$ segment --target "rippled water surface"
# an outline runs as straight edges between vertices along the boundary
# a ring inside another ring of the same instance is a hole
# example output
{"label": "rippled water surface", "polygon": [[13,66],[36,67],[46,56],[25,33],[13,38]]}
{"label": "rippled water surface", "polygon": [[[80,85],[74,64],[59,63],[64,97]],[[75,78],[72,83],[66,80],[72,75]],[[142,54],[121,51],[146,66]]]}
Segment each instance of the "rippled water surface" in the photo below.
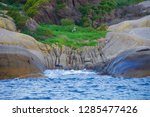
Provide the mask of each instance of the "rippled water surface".
{"label": "rippled water surface", "polygon": [[49,70],[45,71],[45,76],[46,74],[47,78],[37,78],[19,79],[19,78],[8,80],[0,80],[0,99],[32,99],[38,99],[59,100],[85,100],[89,99],[95,100],[110,99],[108,100],[117,99],[135,99],[139,100],[146,99],[150,100],[150,77],[148,78],[143,78],[139,79],[135,78],[114,78],[110,76],[100,76],[96,74],[96,73],[92,71],[82,70],[77,71],[73,70]]}

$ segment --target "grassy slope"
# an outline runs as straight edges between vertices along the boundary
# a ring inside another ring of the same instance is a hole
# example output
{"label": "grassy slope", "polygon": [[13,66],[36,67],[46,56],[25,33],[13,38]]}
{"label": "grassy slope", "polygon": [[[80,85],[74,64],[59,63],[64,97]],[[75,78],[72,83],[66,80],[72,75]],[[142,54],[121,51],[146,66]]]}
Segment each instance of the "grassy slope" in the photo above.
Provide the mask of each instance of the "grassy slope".
{"label": "grassy slope", "polygon": [[[33,36],[35,38],[44,43],[49,44],[57,44],[61,46],[61,45],[65,45],[74,48],[78,48],[84,46],[95,46],[97,43],[97,39],[102,38],[100,37],[105,37],[106,33],[106,31],[98,31],[92,28],[85,28],[77,26],[72,25],[68,26],[52,25],[40,25],[36,32],[24,32],[26,33]],[[72,30],[75,26],[76,27],[76,31],[74,32],[72,32]],[[44,35],[46,36],[43,36]]]}
{"label": "grassy slope", "polygon": [[[18,29],[24,30],[23,32],[32,36],[39,41],[48,44],[52,44],[65,45],[74,48],[78,48],[84,46],[95,46],[97,42],[98,39],[102,37],[105,37],[106,33],[106,31],[97,31],[97,30],[92,28],[88,28],[76,26],[77,27],[77,31],[76,32],[72,32],[72,30],[74,26],[49,25],[50,24],[44,25],[40,25],[40,26],[35,32],[31,32],[23,29],[25,25],[27,18],[28,20],[28,16],[22,16],[19,11],[23,11],[23,6],[25,5],[20,4],[14,0],[2,0],[3,3],[9,4],[9,6],[5,8],[4,6],[0,5],[0,10],[8,10],[8,14],[6,15],[12,16],[10,17],[14,18],[15,22],[17,25]],[[144,0],[115,0],[113,1],[117,2],[117,8],[128,5],[137,3],[142,1]],[[39,4],[44,2],[42,1],[51,1],[49,0],[38,0],[38,2],[35,0],[28,0],[30,1],[38,3]],[[105,3],[104,7],[105,9],[105,4],[107,8],[108,7]],[[29,7],[31,7],[31,4],[29,4]],[[35,6],[37,5],[32,5]],[[110,5],[109,7],[111,7]]]}

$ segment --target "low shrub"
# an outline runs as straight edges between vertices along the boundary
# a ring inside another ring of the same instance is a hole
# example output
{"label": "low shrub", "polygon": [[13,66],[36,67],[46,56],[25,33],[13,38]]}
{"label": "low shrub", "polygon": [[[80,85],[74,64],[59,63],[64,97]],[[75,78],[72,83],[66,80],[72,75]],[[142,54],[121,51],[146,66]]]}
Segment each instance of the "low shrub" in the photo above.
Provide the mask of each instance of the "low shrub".
{"label": "low shrub", "polygon": [[27,15],[31,16],[32,17],[36,14],[38,13],[38,9],[40,6],[41,5],[49,2],[52,0],[27,0],[26,4],[24,6],[24,10],[26,11]]}
{"label": "low shrub", "polygon": [[19,12],[20,11],[14,10],[9,10],[7,13],[7,15],[11,16],[13,18],[18,29],[23,29],[25,26],[26,22],[28,19],[28,17],[26,16],[21,15]]}
{"label": "low shrub", "polygon": [[74,20],[66,18],[61,20],[61,25],[65,26],[70,25],[75,25]]}
{"label": "low shrub", "polygon": [[102,24],[96,29],[99,31],[107,31],[108,27],[108,25],[103,23],[104,24]]}
{"label": "low shrub", "polygon": [[36,34],[40,35],[44,35],[46,37],[52,37],[53,33],[50,29],[40,26],[39,26],[35,32]]}

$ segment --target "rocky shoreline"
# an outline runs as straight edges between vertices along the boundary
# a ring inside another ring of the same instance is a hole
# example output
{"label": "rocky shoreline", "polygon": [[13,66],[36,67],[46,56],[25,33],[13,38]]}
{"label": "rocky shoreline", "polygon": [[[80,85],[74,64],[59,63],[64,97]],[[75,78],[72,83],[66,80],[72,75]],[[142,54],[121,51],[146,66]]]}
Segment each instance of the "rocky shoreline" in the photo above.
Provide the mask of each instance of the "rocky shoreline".
{"label": "rocky shoreline", "polygon": [[[54,45],[50,46],[45,44],[43,44],[37,41],[32,37],[21,33],[15,32],[16,30],[14,25],[12,21],[0,20],[1,24],[3,24],[0,29],[0,79],[5,79],[24,76],[29,76],[35,74],[42,73],[46,69],[90,69],[95,70],[101,74],[107,74],[122,77],[143,77],[150,76],[150,63],[149,65],[150,57],[150,15],[142,18],[141,19],[126,21],[109,27],[109,31],[105,39],[100,40],[99,44],[94,47],[83,47],[75,50],[71,48],[63,46],[61,47]],[[11,27],[7,27],[7,25],[3,25],[9,23]]]}

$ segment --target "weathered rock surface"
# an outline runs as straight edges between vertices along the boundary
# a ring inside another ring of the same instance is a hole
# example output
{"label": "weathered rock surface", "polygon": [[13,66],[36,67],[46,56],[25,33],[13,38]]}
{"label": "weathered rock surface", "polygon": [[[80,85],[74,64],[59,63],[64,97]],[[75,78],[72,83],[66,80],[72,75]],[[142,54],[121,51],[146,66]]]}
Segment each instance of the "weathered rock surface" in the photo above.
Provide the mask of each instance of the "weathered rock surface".
{"label": "weathered rock surface", "polygon": [[[106,37],[107,42],[106,46],[102,50],[108,60],[113,60],[110,64],[108,68],[106,68],[107,72],[108,73],[116,76],[135,77],[142,77],[149,76],[150,71],[150,64],[148,63],[149,59],[149,49],[148,49],[150,46],[150,16],[147,16],[138,20],[128,21],[112,26],[109,27],[109,29],[113,32],[109,32]],[[146,46],[145,48],[142,46]]]}
{"label": "weathered rock surface", "polygon": [[[39,23],[43,22],[47,23],[60,24],[60,20],[66,18],[74,20],[77,23],[81,23],[82,15],[83,15],[80,10],[80,8],[84,6],[89,5],[95,6],[101,2],[101,0],[62,0],[62,4],[58,3],[60,2],[56,0],[51,0],[49,3],[43,4],[39,6],[38,12],[33,18]],[[127,6],[126,6],[122,8],[114,10],[113,9],[111,13],[107,13],[103,15],[104,16],[99,19],[95,20],[93,20],[93,26],[96,27],[100,26],[102,23],[106,23],[110,25],[113,24],[114,24],[127,20],[131,20],[139,18],[150,14],[149,6],[150,2],[148,1],[141,2],[143,3]],[[88,19],[86,20],[90,20],[90,16],[91,14],[89,14],[89,16],[85,17]],[[89,10],[90,12],[90,7]]]}
{"label": "weathered rock surface", "polygon": [[[34,18],[37,22],[43,22],[50,23],[59,24],[61,19],[66,18],[72,19],[73,20],[77,22],[79,22],[81,18],[81,14],[79,9],[82,5],[89,4],[93,4],[93,5],[98,3],[101,1],[99,0],[64,0],[62,1],[62,5],[60,7],[56,5],[59,5],[57,4],[57,0],[51,0],[49,3],[41,5],[39,9],[38,14],[35,15]],[[62,9],[61,7],[62,6]]]}
{"label": "weathered rock surface", "polygon": [[3,45],[11,45],[18,46],[22,47],[26,49],[30,52],[38,57],[42,62],[45,66],[47,66],[45,62],[44,54],[47,53],[48,53],[48,51],[47,46],[46,46],[43,44],[38,42],[33,38],[32,37],[21,33],[9,31],[4,29],[0,28],[0,44]]}
{"label": "weathered rock surface", "polygon": [[150,46],[150,28],[146,27],[148,28],[140,28],[134,29],[126,33],[127,32],[112,32],[108,33],[107,38],[106,36],[107,40],[107,43],[105,47],[104,49],[103,47],[103,52],[107,58],[107,59],[111,59],[115,57],[122,52],[127,50],[135,48],[141,46]]}
{"label": "weathered rock surface", "polygon": [[121,77],[129,77],[129,78],[133,77],[137,78],[136,77],[140,78],[141,77],[145,77],[150,76],[150,46],[146,47],[141,47],[127,51],[124,52],[119,55],[113,60],[112,61],[109,65],[107,69],[107,73],[118,77],[118,76]]}
{"label": "weathered rock surface", "polygon": [[10,31],[0,28],[0,45],[9,45],[18,46],[24,48],[31,53],[40,59],[40,60],[44,66],[50,69],[60,68],[69,69],[76,69],[91,68],[97,63],[101,62],[104,60],[99,50],[102,48],[101,45],[101,43],[99,46],[95,47],[85,47],[75,50],[72,49],[68,47],[59,47],[55,45],[49,46],[36,41],[35,39],[27,35],[15,32]]}
{"label": "weathered rock surface", "polygon": [[4,28],[11,31],[16,31],[16,26],[12,19],[4,18],[5,17],[0,17],[0,27],[3,28]]}
{"label": "weathered rock surface", "polygon": [[112,11],[111,15],[106,17],[106,22],[111,25],[113,24],[117,24],[124,21],[138,19],[147,15],[150,15],[150,1],[148,0],[146,2],[146,0],[138,4],[127,6],[122,7],[124,8],[116,9],[113,13]]}
{"label": "weathered rock surface", "polygon": [[129,21],[129,25],[125,26],[124,24],[128,21],[115,25],[109,27],[109,29],[113,32],[109,32],[106,37],[107,43],[105,47],[104,49],[103,47],[103,52],[107,58],[107,59],[111,59],[115,57],[122,52],[127,51],[125,50],[133,49],[140,46],[150,46],[150,16],[147,16],[138,20]]}
{"label": "weathered rock surface", "polygon": [[108,29],[109,31],[116,32],[123,32],[136,28],[146,27],[150,27],[150,15],[146,16],[140,19],[135,20],[131,20],[125,21],[115,25],[110,26]]}
{"label": "weathered rock surface", "polygon": [[30,18],[31,19],[28,19],[26,23],[26,27],[31,31],[35,31],[39,25],[38,24],[34,19]]}
{"label": "weathered rock surface", "polygon": [[44,65],[41,62],[38,57],[37,57],[25,49],[21,47],[16,46],[0,45],[0,79],[11,78],[21,77],[26,76],[30,76],[36,74],[42,73],[44,69]]}
{"label": "weathered rock surface", "polygon": [[150,14],[150,0],[145,0],[147,1],[144,1],[138,4],[138,6],[142,6],[141,12],[144,14]]}

